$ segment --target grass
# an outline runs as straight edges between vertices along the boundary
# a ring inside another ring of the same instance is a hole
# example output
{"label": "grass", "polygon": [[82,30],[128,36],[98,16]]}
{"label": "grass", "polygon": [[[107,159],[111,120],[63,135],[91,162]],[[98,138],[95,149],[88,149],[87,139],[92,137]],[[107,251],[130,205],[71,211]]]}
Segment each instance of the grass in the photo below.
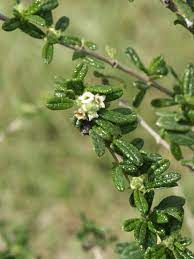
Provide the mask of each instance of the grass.
{"label": "grass", "polygon": [[[0,195],[0,221],[5,223],[8,229],[14,225],[21,224],[29,227],[30,235],[30,243],[34,251],[43,258],[50,259],[81,259],[89,258],[82,251],[74,235],[79,227],[79,214],[82,210],[90,217],[96,219],[98,223],[112,228],[124,241],[131,237],[121,231],[121,222],[125,219],[132,216],[134,212],[128,205],[128,194],[118,194],[113,188],[110,177],[111,160],[108,154],[101,160],[97,159],[91,148],[88,138],[81,136],[70,124],[70,114],[59,112],[51,112],[43,108],[41,113],[27,120],[22,130],[6,137],[0,148]],[[173,17],[157,0],[150,3],[145,0],[140,0],[130,4],[125,0],[121,1],[105,0],[93,1],[89,0],[69,1],[60,0],[60,6],[55,12],[55,16],[66,15],[71,18],[71,25],[69,33],[73,33],[98,43],[99,51],[104,53],[106,45],[117,48],[117,58],[126,64],[130,65],[128,60],[123,53],[126,46],[133,46],[141,55],[145,62],[149,62],[156,55],[163,54],[169,63],[173,65],[180,72],[188,62],[192,61],[194,52],[192,36],[180,27],[173,26]],[[29,38],[18,31],[13,33],[6,33],[0,30],[0,91],[0,115],[1,119],[0,128],[3,132],[8,124],[16,118],[21,116],[21,103],[31,103],[36,106],[44,107],[45,99],[53,89],[52,82],[54,75],[62,75],[68,78],[72,70],[71,51],[57,46],[53,64],[46,66],[41,61],[41,51],[42,43]],[[152,126],[156,119],[153,111],[149,104],[151,97],[161,95],[157,90],[149,93],[145,101],[139,111]],[[185,193],[194,212],[192,199],[193,193],[193,175],[182,171],[183,178],[181,183],[185,189]],[[168,157],[167,153],[155,144],[153,139],[142,129],[138,129],[138,133],[146,139],[146,147],[154,151],[160,151]],[[127,83],[126,95],[130,102],[134,93],[130,79],[125,75],[118,73]],[[3,0],[0,4],[0,9],[8,15],[13,2]],[[113,258],[112,252],[108,250],[106,258]],[[91,82],[95,79],[91,76],[88,80]],[[107,68],[108,72],[112,73],[111,69]],[[165,82],[170,86],[170,81]]]}

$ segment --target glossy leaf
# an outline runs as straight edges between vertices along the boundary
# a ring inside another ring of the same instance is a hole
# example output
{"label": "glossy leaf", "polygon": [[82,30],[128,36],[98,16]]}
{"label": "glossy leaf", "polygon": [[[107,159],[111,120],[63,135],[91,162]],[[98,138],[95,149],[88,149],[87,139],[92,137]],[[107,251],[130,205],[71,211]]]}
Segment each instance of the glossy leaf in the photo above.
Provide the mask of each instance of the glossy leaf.
{"label": "glossy leaf", "polygon": [[162,98],[158,99],[155,99],[151,101],[151,105],[157,108],[159,108],[171,106],[176,105],[176,101],[175,103],[174,99]]}
{"label": "glossy leaf", "polygon": [[135,218],[133,219],[129,219],[124,221],[123,226],[123,230],[127,232],[130,232],[134,230],[137,224],[139,224],[140,220],[141,219]]}
{"label": "glossy leaf", "polygon": [[149,74],[153,76],[155,75],[158,76],[166,76],[168,73],[168,68],[165,61],[163,56],[159,56],[155,58],[154,58],[149,67]]}
{"label": "glossy leaf", "polygon": [[193,96],[194,96],[194,68],[192,64],[188,64],[186,68],[184,73],[183,80],[183,91],[184,95]]}
{"label": "glossy leaf", "polygon": [[119,127],[116,125],[108,121],[100,119],[98,119],[94,122],[108,132],[113,136],[117,137],[121,135],[121,131]]}
{"label": "glossy leaf", "polygon": [[147,69],[146,68],[142,62],[140,58],[134,49],[130,47],[128,47],[125,52],[128,57],[130,57],[131,60],[136,67],[141,70],[145,72],[146,73],[147,73]]}
{"label": "glossy leaf", "polygon": [[52,110],[65,110],[70,108],[74,105],[74,101],[68,98],[64,97],[53,97],[49,99],[47,103],[47,108],[51,109]]}
{"label": "glossy leaf", "polygon": [[22,23],[20,26],[20,29],[27,34],[32,37],[38,39],[43,39],[45,37],[45,33],[40,29],[34,25],[30,23],[24,22],[26,23]]}
{"label": "glossy leaf", "polygon": [[134,200],[136,208],[143,214],[146,215],[149,209],[147,201],[144,196],[142,192],[138,190],[135,190],[134,193]]}
{"label": "glossy leaf", "polygon": [[125,181],[124,174],[122,169],[119,165],[115,165],[112,170],[112,177],[114,185],[118,191],[123,192],[125,189]]}
{"label": "glossy leaf", "polygon": [[40,16],[38,15],[30,15],[25,18],[29,21],[27,22],[29,22],[35,25],[41,26],[45,26],[46,24],[45,20]]}
{"label": "glossy leaf", "polygon": [[139,90],[138,92],[133,99],[132,103],[135,108],[138,108],[141,104],[145,96],[147,91],[143,89],[144,90]]}
{"label": "glossy leaf", "polygon": [[144,245],[145,241],[146,241],[147,227],[147,222],[143,220],[141,220],[136,226],[134,230],[134,235],[135,239],[140,245]]}
{"label": "glossy leaf", "polygon": [[154,172],[155,176],[159,176],[163,174],[170,166],[170,161],[166,159],[162,159],[154,163],[151,167],[152,171]]}
{"label": "glossy leaf", "polygon": [[9,18],[11,19],[7,19],[2,25],[2,29],[5,31],[9,31],[7,32],[12,31],[13,31],[20,27],[20,20],[17,18]]}
{"label": "glossy leaf", "polygon": [[155,245],[155,246],[148,248],[144,256],[144,259],[168,259],[165,254],[165,247],[162,245]]}
{"label": "glossy leaf", "polygon": [[180,147],[177,143],[171,142],[170,144],[170,148],[171,152],[175,158],[175,159],[179,161],[180,160],[183,158],[182,152]]}
{"label": "glossy leaf", "polygon": [[105,150],[106,148],[104,140],[97,134],[91,129],[89,132],[90,137],[91,137],[94,149],[98,157],[100,157],[104,155],[105,154]]}
{"label": "glossy leaf", "polygon": [[63,16],[60,18],[59,19],[56,24],[55,27],[56,30],[59,30],[63,32],[68,28],[70,21],[68,17],[64,16]]}
{"label": "glossy leaf", "polygon": [[100,116],[101,117],[105,120],[109,121],[118,125],[125,125],[134,123],[137,119],[137,118],[136,114],[132,113],[129,110],[129,113],[123,113],[122,110],[115,109],[113,110],[107,110],[103,112]]}
{"label": "glossy leaf", "polygon": [[116,147],[116,151],[117,150],[121,153],[127,158],[135,165],[137,166],[141,166],[143,164],[143,160],[141,155],[138,149],[134,146],[126,141],[126,140],[117,139],[113,141],[113,145]]}
{"label": "glossy leaf", "polygon": [[92,130],[104,140],[109,142],[109,140],[110,142],[112,138],[110,133],[99,126],[94,126],[93,125]]}
{"label": "glossy leaf", "polygon": [[80,80],[84,80],[84,79],[86,76],[88,72],[88,65],[84,63],[81,63],[77,65],[74,70],[73,74],[73,78],[76,78]]}
{"label": "glossy leaf", "polygon": [[52,62],[54,53],[54,48],[53,44],[51,44],[48,42],[44,45],[42,53],[43,62],[46,64],[50,64]]}

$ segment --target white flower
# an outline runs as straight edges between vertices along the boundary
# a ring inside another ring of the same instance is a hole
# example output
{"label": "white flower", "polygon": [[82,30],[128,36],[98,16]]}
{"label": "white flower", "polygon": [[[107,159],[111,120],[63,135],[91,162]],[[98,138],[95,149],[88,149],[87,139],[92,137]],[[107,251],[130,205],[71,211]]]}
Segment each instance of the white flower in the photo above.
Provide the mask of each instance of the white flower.
{"label": "white flower", "polygon": [[185,22],[186,22],[188,28],[194,27],[193,26],[193,21],[192,21],[187,18],[185,18]]}
{"label": "white flower", "polygon": [[90,121],[94,119],[99,117],[98,112],[101,108],[105,108],[105,102],[106,96],[97,94],[95,96],[93,93],[89,92],[85,92],[85,93],[78,97],[77,101],[76,101],[78,108],[78,110],[74,113],[76,118],[79,120],[88,120]]}
{"label": "white flower", "polygon": [[95,98],[94,94],[93,94],[90,92],[86,92],[77,99],[83,104],[88,104],[94,101],[94,96]]}
{"label": "white flower", "polygon": [[78,110],[74,112],[74,116],[79,120],[86,120],[87,118],[87,116],[85,112],[80,108]]}
{"label": "white flower", "polygon": [[105,103],[104,102],[106,98],[106,97],[107,96],[103,95],[96,94],[95,97],[95,101],[99,108],[105,108]]}
{"label": "white flower", "polygon": [[88,113],[88,117],[89,121],[93,120],[94,118],[98,118],[99,116],[97,112],[91,112],[93,111],[89,112]]}

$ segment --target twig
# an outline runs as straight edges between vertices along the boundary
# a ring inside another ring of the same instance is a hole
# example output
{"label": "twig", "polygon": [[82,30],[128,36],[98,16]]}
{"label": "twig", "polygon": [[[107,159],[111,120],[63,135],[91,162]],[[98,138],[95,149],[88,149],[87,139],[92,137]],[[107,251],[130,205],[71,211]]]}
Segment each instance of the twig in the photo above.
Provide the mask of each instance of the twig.
{"label": "twig", "polygon": [[146,83],[149,83],[150,86],[164,93],[169,96],[173,96],[173,94],[170,90],[159,84],[155,81],[151,79],[148,77],[140,75],[139,73],[124,65],[120,63],[119,62],[118,60],[107,57],[93,51],[88,50],[82,47],[76,46],[72,46],[65,44],[61,41],[59,44],[64,46],[75,51],[94,58],[103,62],[109,65],[113,68],[117,69],[133,77]]}
{"label": "twig", "polygon": [[[173,96],[173,92],[163,86],[155,81],[151,79],[147,76],[143,76],[138,73],[127,66],[124,65],[119,62],[118,60],[110,58],[111,57],[104,56],[98,53],[86,49],[82,46],[80,46],[82,47],[69,45],[65,44],[62,40],[58,42],[60,43],[59,44],[75,51],[94,58],[104,62],[105,63],[116,69],[117,69],[133,77],[146,83],[149,83],[150,86],[160,91],[169,96]],[[9,18],[7,17],[1,13],[0,14],[0,20],[4,21]]]}

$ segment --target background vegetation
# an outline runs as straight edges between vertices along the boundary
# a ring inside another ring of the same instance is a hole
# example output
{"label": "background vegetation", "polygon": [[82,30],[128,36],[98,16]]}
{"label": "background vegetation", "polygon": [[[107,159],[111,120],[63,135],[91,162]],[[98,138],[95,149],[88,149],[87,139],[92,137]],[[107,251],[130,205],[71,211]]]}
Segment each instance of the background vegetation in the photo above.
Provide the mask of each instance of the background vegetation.
{"label": "background vegetation", "polygon": [[[111,160],[108,155],[99,161],[91,150],[91,146],[86,136],[82,137],[69,122],[70,118],[62,112],[54,113],[44,108],[45,99],[53,89],[53,76],[58,75],[69,76],[73,65],[71,61],[71,52],[58,46],[54,61],[51,65],[47,66],[43,64],[40,58],[41,43],[28,37],[18,31],[8,34],[0,30],[0,123],[0,129],[3,133],[17,117],[22,124],[22,129],[13,134],[8,134],[0,144],[0,232],[3,225],[8,232],[17,226],[28,228],[31,248],[43,258],[52,259],[80,259],[88,257],[82,252],[79,243],[74,235],[79,227],[79,214],[83,211],[90,217],[96,219],[99,224],[109,227],[123,240],[127,240],[129,235],[121,231],[119,223],[133,213],[126,205],[126,194],[120,194],[113,188],[110,176]],[[70,1],[60,1],[60,7],[55,12],[56,17],[63,15],[69,16],[72,22],[70,30],[83,37],[98,43],[99,51],[104,52],[106,44],[117,49],[117,55],[118,59],[128,64],[128,60],[122,52],[128,46],[133,46],[147,62],[153,57],[162,54],[166,57],[167,62],[175,66],[178,71],[182,71],[186,64],[193,61],[194,53],[193,38],[185,29],[172,26],[173,20],[172,14],[163,8],[159,1],[152,1],[140,0],[130,4],[126,1],[101,0],[95,1],[88,0]],[[193,191],[193,175],[180,168],[182,175],[182,184],[194,214]],[[148,95],[141,108],[147,122],[154,126],[155,118],[154,111],[149,104],[151,98],[162,95],[153,89]],[[24,119],[22,115],[27,108],[26,103],[41,107],[41,113]],[[139,132],[146,138],[146,145],[153,151],[157,152],[159,147],[145,131],[139,128]],[[127,82],[126,95],[130,103],[134,90],[130,80],[126,75],[120,74]],[[1,0],[0,9],[8,15],[14,1]],[[0,237],[0,250],[3,249],[4,244]],[[107,253],[107,258],[111,258],[111,249]],[[169,156],[164,150],[159,149],[164,155]],[[95,80],[91,73],[90,83]],[[166,82],[168,86],[171,82]]]}

